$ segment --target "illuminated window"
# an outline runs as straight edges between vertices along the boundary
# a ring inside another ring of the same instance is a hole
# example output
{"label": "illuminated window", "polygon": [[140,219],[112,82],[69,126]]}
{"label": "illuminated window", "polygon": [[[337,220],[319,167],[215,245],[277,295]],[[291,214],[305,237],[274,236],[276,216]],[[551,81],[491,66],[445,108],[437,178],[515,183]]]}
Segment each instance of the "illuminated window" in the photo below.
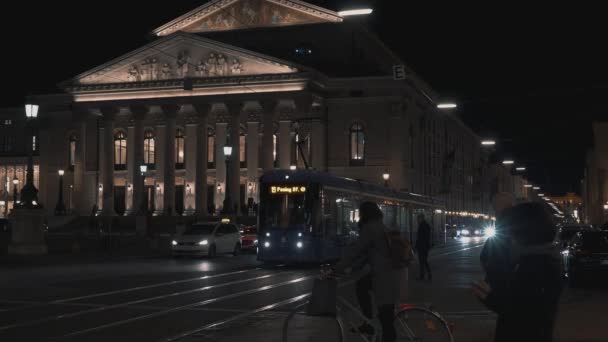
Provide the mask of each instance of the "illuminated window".
{"label": "illuminated window", "polygon": [[114,160],[115,170],[126,170],[127,164],[127,140],[124,132],[118,132],[114,138]]}
{"label": "illuminated window", "polygon": [[215,139],[214,132],[210,127],[208,130],[208,168],[212,169],[215,168]]}
{"label": "illuminated window", "polygon": [[176,169],[184,169],[185,165],[185,151],[184,147],[185,141],[183,130],[179,129],[178,128],[176,135],[175,141],[176,165]]}
{"label": "illuminated window", "polygon": [[150,169],[155,169],[155,140],[153,132],[147,131],[144,136],[144,164]]}
{"label": "illuminated window", "polygon": [[75,135],[71,135],[69,139],[69,167],[73,170],[75,166],[76,150],[76,145],[77,141]]}
{"label": "illuminated window", "polygon": [[273,134],[273,157],[274,167],[277,167],[277,141],[278,143],[277,135],[275,134]]}
{"label": "illuminated window", "polygon": [[363,165],[365,156],[365,135],[363,126],[359,123],[356,123],[351,126],[350,131],[350,153],[351,165]]}
{"label": "illuminated window", "polygon": [[246,148],[246,135],[243,131],[242,133],[241,131],[239,139],[240,151],[239,149],[240,154],[239,158],[240,162],[240,167],[242,168],[246,168],[247,166],[247,162],[246,157],[247,153]]}

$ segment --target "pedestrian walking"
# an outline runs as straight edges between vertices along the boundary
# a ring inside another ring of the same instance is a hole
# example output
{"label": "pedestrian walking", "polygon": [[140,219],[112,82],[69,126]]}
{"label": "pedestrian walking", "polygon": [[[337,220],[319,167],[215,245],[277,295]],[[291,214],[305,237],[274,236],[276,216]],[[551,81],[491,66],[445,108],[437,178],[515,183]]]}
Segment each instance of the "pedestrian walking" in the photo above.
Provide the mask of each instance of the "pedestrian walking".
{"label": "pedestrian walking", "polygon": [[419,275],[418,280],[424,280],[426,274],[428,273],[428,279],[432,281],[432,275],[431,268],[428,261],[429,252],[432,246],[431,226],[427,222],[425,217],[422,213],[417,216],[418,224],[418,230],[416,243],[414,248],[418,255],[419,263]]}

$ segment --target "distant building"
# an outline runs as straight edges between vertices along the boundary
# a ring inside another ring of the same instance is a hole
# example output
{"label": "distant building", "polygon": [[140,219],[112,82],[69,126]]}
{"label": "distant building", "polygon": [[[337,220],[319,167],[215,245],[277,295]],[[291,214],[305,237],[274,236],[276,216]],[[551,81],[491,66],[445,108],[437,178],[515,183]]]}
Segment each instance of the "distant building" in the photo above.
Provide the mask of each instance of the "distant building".
{"label": "distant building", "polygon": [[566,217],[578,222],[582,221],[583,213],[583,201],[582,197],[574,193],[568,193],[563,196],[549,196],[550,199],[559,207]]}
{"label": "distant building", "polygon": [[594,144],[592,149],[588,151],[586,159],[585,173],[582,185],[583,191],[584,222],[592,224],[602,224],[608,222],[608,122],[593,122],[593,140]]}

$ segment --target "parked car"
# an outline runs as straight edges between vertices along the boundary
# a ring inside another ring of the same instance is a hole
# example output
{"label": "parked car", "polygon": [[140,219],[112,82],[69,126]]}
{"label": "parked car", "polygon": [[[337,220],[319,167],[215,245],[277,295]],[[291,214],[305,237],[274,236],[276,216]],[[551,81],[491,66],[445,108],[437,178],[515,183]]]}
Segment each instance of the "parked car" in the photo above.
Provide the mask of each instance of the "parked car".
{"label": "parked car", "polygon": [[589,225],[564,225],[559,228],[555,238],[554,243],[556,245],[561,249],[564,250],[568,248],[568,244],[571,239],[579,232],[585,230],[594,230],[593,226]]}
{"label": "parked car", "polygon": [[569,278],[571,286],[577,286],[581,280],[589,276],[596,277],[602,275],[608,275],[608,232],[596,230],[582,230],[575,235],[571,241],[568,248],[562,253],[565,257],[564,269],[565,275]]}
{"label": "parked car", "polygon": [[242,250],[247,251],[251,251],[256,252],[258,245],[257,228],[254,226],[246,226],[241,233],[241,246]]}
{"label": "parked car", "polygon": [[174,256],[187,255],[198,255],[214,257],[218,254],[231,253],[236,256],[241,248],[241,236],[236,225],[231,223],[204,222],[194,224],[188,228],[180,235],[175,237],[172,242],[172,252]]}

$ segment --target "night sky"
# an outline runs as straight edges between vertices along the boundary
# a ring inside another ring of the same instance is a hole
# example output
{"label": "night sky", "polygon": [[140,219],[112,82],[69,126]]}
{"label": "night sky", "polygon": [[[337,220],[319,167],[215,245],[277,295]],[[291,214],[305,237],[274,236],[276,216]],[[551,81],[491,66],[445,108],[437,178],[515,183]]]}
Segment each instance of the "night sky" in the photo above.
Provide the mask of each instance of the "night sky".
{"label": "night sky", "polygon": [[[608,56],[604,11],[570,2],[561,8],[556,5],[531,7],[527,4],[493,4],[447,5],[438,1],[426,1],[421,5],[414,1],[394,0],[370,1],[350,0],[318,1],[309,2],[335,10],[353,7],[363,3],[371,4],[376,12],[367,20],[373,31],[440,94],[459,103],[459,109],[449,115],[458,115],[481,135],[496,138],[499,143],[499,154],[522,162],[528,169],[528,177],[551,194],[579,191],[586,151],[591,145],[591,121],[607,118]],[[164,23],[202,4],[206,0],[144,1],[113,1],[105,1],[13,3],[9,12],[6,4],[0,27],[3,33],[2,76],[4,83],[0,106],[22,105],[24,96],[28,94],[55,92],[57,83],[140,47],[151,40],[149,32]]]}

